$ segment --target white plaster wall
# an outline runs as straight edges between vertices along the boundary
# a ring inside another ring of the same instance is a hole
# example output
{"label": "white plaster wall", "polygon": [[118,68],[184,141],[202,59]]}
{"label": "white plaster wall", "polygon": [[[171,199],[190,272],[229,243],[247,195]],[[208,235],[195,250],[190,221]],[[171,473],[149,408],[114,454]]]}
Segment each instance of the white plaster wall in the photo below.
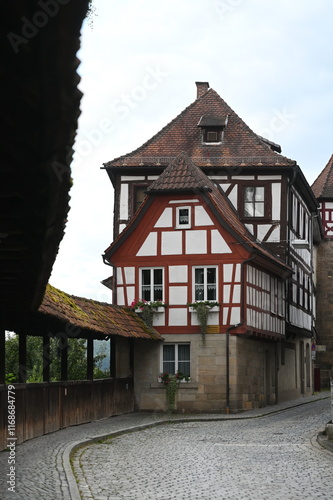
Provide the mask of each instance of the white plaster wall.
{"label": "white plaster wall", "polygon": [[211,241],[211,245],[212,253],[231,253],[231,249],[230,248],[218,230],[212,230],[211,232],[211,236],[212,240]]}
{"label": "white plaster wall", "polygon": [[118,285],[122,285],[123,283],[122,272],[122,268],[120,267],[118,268],[117,269],[117,283]]}
{"label": "white plaster wall", "polygon": [[195,206],[195,226],[202,226],[213,225],[213,222],[203,206]]}
{"label": "white plaster wall", "polygon": [[232,307],[231,314],[230,324],[233,325],[240,323],[240,308],[238,307]]}
{"label": "white plaster wall", "polygon": [[169,207],[165,209],[159,218],[155,225],[155,227],[172,227],[172,208]]}
{"label": "white plaster wall", "polygon": [[187,283],[188,281],[188,267],[186,266],[169,266],[169,282],[172,283]]}
{"label": "white plaster wall", "polygon": [[188,301],[187,292],[188,294],[188,287],[186,286],[169,286],[169,304],[172,305],[183,305],[187,303]]}
{"label": "white plaster wall", "polygon": [[125,267],[124,269],[126,284],[130,285],[131,284],[135,284],[135,268],[133,267]]}
{"label": "white plaster wall", "polygon": [[128,286],[127,289],[127,298],[128,304],[127,304],[129,307],[134,300],[135,298],[135,287],[133,286]]}
{"label": "white plaster wall", "polygon": [[192,230],[185,232],[186,238],[186,254],[207,254],[207,234],[206,230]]}
{"label": "white plaster wall", "polygon": [[148,235],[148,236],[137,253],[136,255],[139,256],[156,256],[157,254],[157,232],[153,232]]}
{"label": "white plaster wall", "polygon": [[124,291],[123,287],[117,287],[117,304],[121,306],[125,305],[124,296]]}
{"label": "white plaster wall", "polygon": [[120,219],[128,219],[128,184],[121,184],[120,195]]}
{"label": "white plaster wall", "polygon": [[167,231],[162,232],[161,239],[161,255],[182,255],[182,231]]}
{"label": "white plaster wall", "polygon": [[226,282],[231,282],[232,280],[233,264],[224,264],[223,267],[223,281]]}
{"label": "white plaster wall", "polygon": [[229,195],[229,199],[234,206],[236,208],[237,208],[238,202],[238,189],[236,184],[233,189],[231,191]]}
{"label": "white plaster wall", "polygon": [[257,236],[258,240],[262,241],[271,227],[271,224],[259,224],[257,228]]}
{"label": "white plaster wall", "polygon": [[224,285],[223,288],[223,302],[228,303],[230,302],[230,295],[231,285]]}
{"label": "white plaster wall", "polygon": [[281,218],[281,184],[279,183],[272,183],[272,219],[275,220],[280,220]]}
{"label": "white plaster wall", "polygon": [[154,313],[153,318],[153,326],[165,326],[165,311],[161,312],[158,312]]}
{"label": "white plaster wall", "polygon": [[268,241],[272,242],[273,241],[280,241],[281,236],[280,235],[280,227],[278,224],[274,229],[270,235],[267,240]]}
{"label": "white plaster wall", "polygon": [[233,303],[240,303],[241,299],[241,285],[234,285],[233,296]]}
{"label": "white plaster wall", "polygon": [[[169,316],[169,326],[187,326],[187,318],[188,308],[170,308],[172,307],[168,308]],[[169,335],[168,338],[169,340]]]}

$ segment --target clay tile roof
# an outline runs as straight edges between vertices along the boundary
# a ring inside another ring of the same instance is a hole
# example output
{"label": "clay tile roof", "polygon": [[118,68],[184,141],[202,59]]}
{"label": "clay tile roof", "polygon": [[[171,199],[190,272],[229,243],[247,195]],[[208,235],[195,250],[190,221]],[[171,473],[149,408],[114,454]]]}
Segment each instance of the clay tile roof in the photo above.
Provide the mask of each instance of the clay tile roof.
{"label": "clay tile roof", "polygon": [[195,167],[194,163],[189,159],[185,153],[182,153],[174,159],[158,178],[148,187],[147,192],[153,193],[167,191],[167,192],[182,191],[205,190],[212,189],[211,182],[208,178],[199,168]]}
{"label": "clay tile roof", "polygon": [[[106,169],[126,166],[167,166],[175,157],[184,152],[199,166],[206,166],[208,158],[211,165],[219,166],[226,163],[230,166],[237,165],[265,165],[269,166],[280,165],[294,166],[296,162],[278,154],[272,149],[272,145],[258,137],[215,91],[211,88],[200,96],[174,119],[155,135],[140,147],[130,153],[103,164]],[[227,117],[227,124],[225,125],[223,141],[218,145],[211,145],[203,144],[202,137],[202,131],[198,124],[203,116],[212,117],[220,123],[225,123]]]}
{"label": "clay tile roof", "polygon": [[329,199],[333,198],[333,154],[325,167],[314,182],[311,187],[314,194],[317,199],[329,198]]}
{"label": "clay tile roof", "polygon": [[75,332],[75,336],[82,337],[92,335],[96,338],[101,338],[112,335],[133,338],[161,340],[161,337],[157,331],[150,327],[135,313],[128,308],[110,304],[98,302],[94,300],[69,295],[48,284],[46,290],[42,303],[36,313],[32,313],[33,322],[34,326],[39,320],[47,317],[49,324],[60,322],[71,327],[67,330]]}

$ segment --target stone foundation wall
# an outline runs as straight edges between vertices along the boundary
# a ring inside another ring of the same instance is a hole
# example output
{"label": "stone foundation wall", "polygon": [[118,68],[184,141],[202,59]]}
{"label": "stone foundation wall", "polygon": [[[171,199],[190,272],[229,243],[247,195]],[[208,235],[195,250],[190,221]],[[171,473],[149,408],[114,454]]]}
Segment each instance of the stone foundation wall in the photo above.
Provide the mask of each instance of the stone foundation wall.
{"label": "stone foundation wall", "polygon": [[[301,396],[300,367],[300,339],[282,346],[281,343],[238,337],[229,335],[229,409],[232,413],[275,404],[276,402],[295,398]],[[191,342],[191,382],[180,384],[177,396],[177,411],[185,413],[226,413],[227,401],[227,371],[226,334],[206,334],[206,344],[203,347],[200,334],[183,335],[182,334],[165,335],[165,342]],[[165,387],[157,380],[161,369],[161,342],[136,342],[135,363],[135,390],[136,406],[138,410],[167,411]],[[304,394],[312,394],[312,377],[308,385],[304,384]],[[307,343],[311,348],[310,339],[303,339],[304,351]],[[307,373],[304,365],[303,373]],[[309,367],[308,374],[313,371]]]}
{"label": "stone foundation wall", "polygon": [[320,244],[317,251],[317,314],[316,327],[318,335],[317,342],[321,349],[327,349],[324,351],[316,351],[315,368],[320,368],[320,381],[322,390],[330,388],[330,378],[333,377],[333,240],[323,240]]}

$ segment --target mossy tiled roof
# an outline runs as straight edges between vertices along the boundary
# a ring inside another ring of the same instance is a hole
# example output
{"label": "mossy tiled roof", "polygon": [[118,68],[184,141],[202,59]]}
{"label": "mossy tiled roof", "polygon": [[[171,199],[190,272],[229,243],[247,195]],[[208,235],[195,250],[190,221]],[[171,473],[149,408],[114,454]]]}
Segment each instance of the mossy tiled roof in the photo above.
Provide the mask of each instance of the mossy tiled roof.
{"label": "mossy tiled roof", "polygon": [[[130,338],[162,340],[160,336],[154,329],[150,327],[135,313],[128,308],[99,302],[94,300],[69,295],[48,284],[46,290],[42,303],[37,313],[34,313],[34,324],[39,318],[48,320],[50,325],[61,322],[65,325],[70,325],[67,332],[75,331],[75,336],[80,337],[86,337],[92,335],[98,338],[113,335]],[[78,329],[82,330],[78,335]]]}

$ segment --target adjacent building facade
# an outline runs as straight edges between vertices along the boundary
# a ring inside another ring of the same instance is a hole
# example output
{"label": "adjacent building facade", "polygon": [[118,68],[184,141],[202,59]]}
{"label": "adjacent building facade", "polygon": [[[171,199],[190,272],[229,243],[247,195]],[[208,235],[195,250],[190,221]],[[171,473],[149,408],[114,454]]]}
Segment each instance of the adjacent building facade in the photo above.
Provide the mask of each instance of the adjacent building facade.
{"label": "adjacent building facade", "polygon": [[318,248],[316,269],[317,277],[317,319],[316,323],[317,335],[317,341],[315,359],[315,364],[316,388],[323,388],[328,389],[330,386],[330,379],[333,378],[333,325],[332,321],[333,309],[333,203],[333,157],[332,155],[326,166],[312,185],[312,189],[319,203],[320,219],[322,224],[323,236],[321,243]]}
{"label": "adjacent building facade", "polygon": [[[161,372],[175,373],[179,370],[190,378],[190,382],[181,383],[178,395],[177,410],[185,412],[194,411],[203,412],[240,411],[311,393],[312,389],[311,345],[314,339],[315,244],[319,243],[321,236],[315,197],[296,162],[282,156],[280,146],[256,135],[206,82],[197,82],[197,99],[157,134],[134,152],[106,163],[105,167],[115,190],[114,225],[114,242],[105,250],[104,261],[114,268],[113,278],[107,281],[112,286],[114,303],[130,307],[139,300],[162,305],[153,315],[153,325],[164,338],[164,343],[138,348],[135,353],[135,389],[137,408],[143,410],[165,410],[165,393],[159,378]],[[207,310],[205,326],[200,310],[203,302]]]}

